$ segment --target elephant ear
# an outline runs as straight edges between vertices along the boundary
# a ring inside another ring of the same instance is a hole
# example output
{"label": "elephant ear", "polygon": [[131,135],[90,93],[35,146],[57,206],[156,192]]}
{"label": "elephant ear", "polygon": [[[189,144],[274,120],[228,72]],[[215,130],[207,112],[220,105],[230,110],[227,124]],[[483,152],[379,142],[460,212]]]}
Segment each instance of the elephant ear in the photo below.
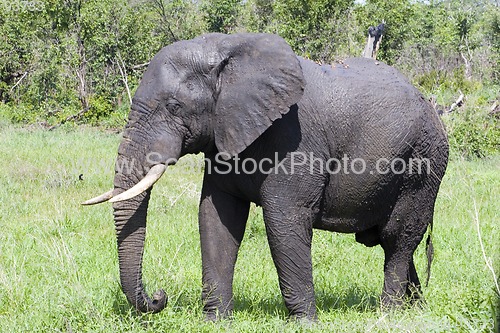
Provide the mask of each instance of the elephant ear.
{"label": "elephant ear", "polygon": [[267,34],[237,34],[233,35],[225,35],[218,41],[217,50],[223,59],[216,68],[218,79],[217,89],[218,93],[215,112],[215,143],[219,151],[226,153],[228,159],[240,153],[244,150],[272,125],[275,120],[280,118],[289,111],[291,106],[298,102],[303,94],[305,82],[299,61],[289,45],[279,36]]}

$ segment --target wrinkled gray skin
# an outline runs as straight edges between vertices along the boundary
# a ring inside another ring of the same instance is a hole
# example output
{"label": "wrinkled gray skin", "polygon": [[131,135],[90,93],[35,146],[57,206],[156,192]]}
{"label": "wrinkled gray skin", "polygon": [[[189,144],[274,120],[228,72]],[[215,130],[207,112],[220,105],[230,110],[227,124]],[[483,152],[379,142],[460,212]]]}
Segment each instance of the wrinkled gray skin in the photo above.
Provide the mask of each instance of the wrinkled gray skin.
{"label": "wrinkled gray skin", "polygon": [[[311,258],[312,228],[355,234],[357,241],[368,246],[382,245],[385,253],[384,280],[381,304],[388,307],[402,305],[405,299],[416,300],[420,293],[420,284],[413,261],[413,254],[432,220],[436,195],[447,165],[448,145],[442,125],[432,108],[415,88],[393,68],[369,59],[352,59],[335,66],[322,66],[296,56],[281,37],[264,34],[210,34],[188,41],[177,42],[162,49],[151,62],[134,97],[129,119],[118,151],[117,165],[134,160],[137,166],[131,174],[115,173],[115,196],[136,184],[154,163],[173,164],[173,160],[190,153],[204,152],[206,157],[214,160],[216,152],[224,152],[232,157],[275,160],[275,151],[285,167],[269,174],[205,173],[199,210],[199,225],[202,253],[204,310],[208,319],[228,316],[233,309],[232,288],[234,266],[243,236],[251,201],[262,206],[269,245],[279,277],[280,289],[291,316],[314,319],[316,314]],[[134,198],[113,204],[117,232],[121,286],[129,301],[141,312],[159,312],[166,304],[165,292],[159,290],[151,299],[144,290],[141,275],[149,190]],[[332,174],[310,171],[309,164],[295,168],[293,176],[289,174],[291,152],[305,152],[325,161],[331,158],[364,158],[368,167],[364,174]],[[379,174],[372,172],[376,159],[425,158],[430,160],[431,174]],[[155,161],[148,161],[147,155],[154,151]]]}

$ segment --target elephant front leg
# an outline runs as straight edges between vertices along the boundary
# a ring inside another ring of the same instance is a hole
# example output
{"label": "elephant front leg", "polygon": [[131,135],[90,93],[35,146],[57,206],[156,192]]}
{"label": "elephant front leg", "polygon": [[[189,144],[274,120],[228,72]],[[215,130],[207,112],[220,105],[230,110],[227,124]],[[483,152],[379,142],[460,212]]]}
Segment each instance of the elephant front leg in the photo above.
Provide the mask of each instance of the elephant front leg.
{"label": "elephant front leg", "polygon": [[202,298],[204,305],[204,311],[207,320],[214,320],[227,317],[231,315],[233,308],[232,286],[234,271],[237,255],[244,233],[249,210],[249,203],[234,197],[217,189],[211,181],[205,178],[200,205],[199,216],[199,225],[201,241],[203,280]]}
{"label": "elephant front leg", "polygon": [[312,271],[311,249],[312,235],[312,224],[314,216],[310,208],[297,208],[289,209],[287,206],[285,214],[284,209],[272,209],[264,210],[264,215],[269,243],[273,259],[278,273],[281,292],[290,316],[299,319],[317,320]]}

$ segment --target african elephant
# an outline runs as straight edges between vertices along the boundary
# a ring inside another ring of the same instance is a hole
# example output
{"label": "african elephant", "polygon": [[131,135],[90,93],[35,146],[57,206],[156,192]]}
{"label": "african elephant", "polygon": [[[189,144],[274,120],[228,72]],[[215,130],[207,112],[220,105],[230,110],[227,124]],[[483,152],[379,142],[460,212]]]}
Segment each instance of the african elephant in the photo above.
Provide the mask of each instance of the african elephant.
{"label": "african elephant", "polygon": [[[144,291],[141,274],[147,211],[151,188],[167,168],[183,155],[203,152],[206,164],[199,208],[199,227],[201,242],[204,311],[208,320],[229,316],[233,308],[232,287],[235,262],[243,236],[251,202],[261,205],[269,244],[278,275],[281,292],[291,317],[315,320],[316,314],[311,257],[312,228],[356,234],[356,240],[368,246],[381,245],[385,253],[384,279],[381,303],[383,307],[397,306],[420,297],[420,284],[413,260],[413,254],[432,221],[436,196],[447,165],[448,145],[444,129],[433,109],[418,91],[394,68],[370,59],[350,59],[334,65],[321,65],[297,56],[282,38],[268,34],[208,34],[191,40],[177,42],[163,48],[151,61],[134,96],[129,117],[118,152],[113,190],[83,204],[112,201],[117,235],[121,286],[129,301],[141,312],[159,312],[166,306],[166,294],[161,290],[151,298]],[[135,161],[133,169],[126,173],[118,166]],[[425,162],[423,171],[414,161]]]}

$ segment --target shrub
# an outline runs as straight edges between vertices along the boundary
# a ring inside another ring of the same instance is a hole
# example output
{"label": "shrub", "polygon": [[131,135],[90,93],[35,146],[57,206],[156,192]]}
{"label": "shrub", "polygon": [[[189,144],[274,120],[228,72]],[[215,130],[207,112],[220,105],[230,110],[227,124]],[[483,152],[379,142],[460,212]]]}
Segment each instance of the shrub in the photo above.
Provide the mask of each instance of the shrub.
{"label": "shrub", "polygon": [[464,66],[459,66],[450,72],[442,70],[433,70],[424,74],[418,75],[414,80],[415,84],[424,91],[427,92],[438,89],[442,91],[449,90],[456,91],[460,90],[466,94],[477,91],[481,88],[481,83],[474,80],[470,80],[465,77],[465,70]]}
{"label": "shrub", "polygon": [[8,119],[11,123],[35,123],[38,119],[38,114],[35,109],[30,105],[23,103],[15,105],[11,105],[10,103],[0,103],[0,118]]}
{"label": "shrub", "polygon": [[494,116],[487,113],[486,109],[478,107],[466,108],[463,112],[451,113],[443,118],[447,128],[448,136],[452,157],[462,157],[468,159],[477,157],[481,158],[500,153],[500,120]]}
{"label": "shrub", "polygon": [[104,128],[122,130],[126,123],[128,118],[128,114],[130,110],[130,105],[127,103],[125,103],[119,106],[108,116],[104,118],[100,121],[100,126],[101,124]]}
{"label": "shrub", "polygon": [[85,121],[93,125],[98,125],[101,119],[108,116],[113,112],[114,108],[112,103],[108,99],[101,95],[95,96],[95,95],[90,97],[89,102],[89,110],[85,113],[84,117]]}

